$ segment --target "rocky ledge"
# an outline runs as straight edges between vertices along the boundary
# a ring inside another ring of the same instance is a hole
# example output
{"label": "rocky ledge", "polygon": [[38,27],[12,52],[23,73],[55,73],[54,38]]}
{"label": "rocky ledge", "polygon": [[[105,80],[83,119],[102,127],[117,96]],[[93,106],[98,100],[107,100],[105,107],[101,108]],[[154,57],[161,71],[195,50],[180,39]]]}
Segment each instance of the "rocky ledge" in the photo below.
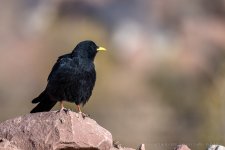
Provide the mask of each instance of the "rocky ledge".
{"label": "rocky ledge", "polygon": [[[0,123],[0,150],[50,150],[135,150],[130,148],[123,148],[122,146],[113,144],[113,141],[111,133],[96,123],[96,121],[88,117],[83,118],[82,115],[71,111],[66,112],[62,111],[58,112],[54,111],[46,112],[39,113],[29,114],[13,119],[8,120],[4,122]],[[144,150],[144,144],[138,149]]]}

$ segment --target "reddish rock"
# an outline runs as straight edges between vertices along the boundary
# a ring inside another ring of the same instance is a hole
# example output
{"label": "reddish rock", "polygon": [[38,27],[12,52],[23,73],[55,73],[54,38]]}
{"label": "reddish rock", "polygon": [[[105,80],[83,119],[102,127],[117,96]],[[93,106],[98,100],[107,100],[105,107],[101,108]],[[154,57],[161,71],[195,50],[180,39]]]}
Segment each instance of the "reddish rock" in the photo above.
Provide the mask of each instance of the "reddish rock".
{"label": "reddish rock", "polygon": [[114,147],[109,150],[134,150],[136,149],[128,148],[124,148],[126,147],[122,148],[123,147],[119,148],[116,148]]}
{"label": "reddish rock", "polygon": [[17,148],[17,147],[13,145],[7,140],[3,138],[0,138],[0,150],[21,150]]}
{"label": "reddish rock", "polygon": [[7,139],[1,144],[0,142],[0,148],[9,146],[13,148],[9,150],[16,150],[20,149],[25,150],[42,150],[46,149],[50,150],[71,149],[79,149],[102,150],[108,150],[112,148],[112,137],[111,133],[102,127],[98,125],[95,121],[87,117],[83,118],[80,114],[70,111],[66,113],[64,111],[60,112],[50,111],[52,112],[44,112],[40,113],[30,114],[13,119],[8,120],[0,124],[0,138]]}
{"label": "reddish rock", "polygon": [[192,149],[188,148],[188,146],[181,144],[183,145],[177,145],[175,149],[173,150],[190,150]]}
{"label": "reddish rock", "polygon": [[[117,142],[113,142],[113,148],[109,149],[112,150],[134,150],[136,149],[123,147],[122,148],[121,144],[120,144]],[[146,145],[142,144],[135,150],[145,150],[145,146]]]}

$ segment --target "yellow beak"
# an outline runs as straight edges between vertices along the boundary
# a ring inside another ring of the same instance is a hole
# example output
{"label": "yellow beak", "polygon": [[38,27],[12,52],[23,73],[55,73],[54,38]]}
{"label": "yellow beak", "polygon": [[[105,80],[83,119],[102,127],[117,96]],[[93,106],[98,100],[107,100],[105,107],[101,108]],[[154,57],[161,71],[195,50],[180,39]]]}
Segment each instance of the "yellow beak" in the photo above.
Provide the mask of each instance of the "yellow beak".
{"label": "yellow beak", "polygon": [[105,51],[107,50],[103,47],[99,47],[98,46],[97,51]]}

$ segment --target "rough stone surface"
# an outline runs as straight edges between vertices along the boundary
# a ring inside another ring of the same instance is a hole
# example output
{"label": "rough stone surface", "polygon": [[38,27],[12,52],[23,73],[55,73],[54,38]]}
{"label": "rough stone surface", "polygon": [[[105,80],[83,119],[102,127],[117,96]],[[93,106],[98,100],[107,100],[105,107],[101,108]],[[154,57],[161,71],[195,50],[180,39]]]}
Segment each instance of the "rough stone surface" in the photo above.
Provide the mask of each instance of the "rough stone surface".
{"label": "rough stone surface", "polygon": [[21,150],[19,149],[15,146],[10,143],[7,139],[1,138],[0,139],[0,150]]}
{"label": "rough stone surface", "polygon": [[[136,149],[129,148],[123,147],[125,148],[120,147],[122,148],[116,148],[114,147],[109,150],[134,150]],[[138,150],[139,150],[139,149],[138,148]]]}
{"label": "rough stone surface", "polygon": [[211,145],[206,149],[209,150],[225,150],[225,147],[221,145]]}
{"label": "rough stone surface", "polygon": [[95,121],[87,117],[83,118],[80,114],[70,111],[66,112],[62,111],[60,112],[53,111],[49,112],[44,112],[40,113],[30,114],[13,119],[8,120],[0,124],[0,139],[5,139],[0,141],[0,146],[1,150],[6,147],[7,150],[20,150],[18,149],[27,150],[61,150],[59,149],[68,150],[80,150],[78,149],[87,150],[109,150],[113,147],[112,141],[112,137],[111,133],[102,127],[98,125]]}
{"label": "rough stone surface", "polygon": [[138,147],[138,150],[145,150],[145,146],[146,145],[142,144]]}
{"label": "rough stone surface", "polygon": [[192,150],[189,148],[187,147],[189,146],[185,145],[181,144],[183,145],[177,145],[175,149],[173,150]]}
{"label": "rough stone surface", "polygon": [[[113,142],[113,148],[109,149],[112,150],[135,150],[135,149],[132,148],[122,147],[121,144],[120,144],[117,142]],[[136,150],[141,150],[145,150],[145,145],[143,144],[141,144]]]}

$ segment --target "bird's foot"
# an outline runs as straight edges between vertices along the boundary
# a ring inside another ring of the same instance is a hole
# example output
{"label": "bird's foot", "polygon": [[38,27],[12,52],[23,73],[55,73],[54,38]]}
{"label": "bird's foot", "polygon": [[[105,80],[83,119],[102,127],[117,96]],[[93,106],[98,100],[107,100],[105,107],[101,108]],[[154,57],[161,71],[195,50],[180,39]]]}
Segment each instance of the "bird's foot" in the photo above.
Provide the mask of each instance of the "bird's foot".
{"label": "bird's foot", "polygon": [[79,114],[81,114],[81,115],[85,120],[86,117],[90,117],[91,116],[80,111]]}
{"label": "bird's foot", "polygon": [[61,109],[57,111],[57,113],[62,112],[64,111],[66,114],[71,110],[69,109],[68,109],[64,107],[62,108]]}

